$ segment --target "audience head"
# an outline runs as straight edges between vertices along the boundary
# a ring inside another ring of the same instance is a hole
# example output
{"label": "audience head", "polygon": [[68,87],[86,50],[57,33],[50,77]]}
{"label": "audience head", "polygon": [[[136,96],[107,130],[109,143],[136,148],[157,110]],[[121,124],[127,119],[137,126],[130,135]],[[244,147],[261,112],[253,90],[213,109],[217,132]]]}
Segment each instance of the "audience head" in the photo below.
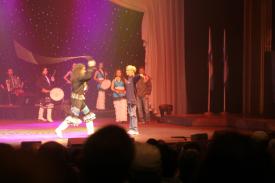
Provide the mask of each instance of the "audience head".
{"label": "audience head", "polygon": [[201,155],[199,152],[197,148],[189,148],[183,150],[179,158],[179,177],[182,182],[189,183],[195,182],[197,178],[201,160]]}
{"label": "audience head", "polygon": [[178,167],[178,153],[168,145],[165,141],[161,140],[156,141],[155,139],[150,139],[146,142],[158,148],[160,152],[161,158],[161,168],[162,176],[165,178],[171,178],[175,177]]}
{"label": "audience head", "polygon": [[43,159],[47,161],[51,161],[52,163],[61,164],[66,164],[68,160],[68,153],[66,148],[62,145],[56,142],[47,142],[43,144],[42,144],[38,151],[38,156]]}
{"label": "audience head", "polygon": [[270,178],[269,175],[268,169],[269,164],[264,157],[263,154],[259,154],[255,147],[254,141],[250,137],[240,134],[236,132],[226,131],[222,131],[214,133],[212,141],[209,146],[208,152],[202,166],[199,176],[199,182],[226,182],[266,182],[265,178]]}
{"label": "audience head", "polygon": [[48,142],[44,144],[43,144],[38,151],[38,157],[43,170],[45,179],[49,182],[57,182],[55,183],[62,182],[67,183],[71,182],[75,182],[77,181],[77,177],[75,172],[73,171],[72,167],[69,166],[69,158],[67,148],[66,148],[62,145],[56,142]]}
{"label": "audience head", "polygon": [[[198,142],[181,143],[180,150],[178,143],[175,149],[162,140],[148,139],[147,143],[134,143],[123,128],[114,125],[110,125],[99,130],[87,139],[84,145],[73,150],[71,146],[69,149],[55,142],[48,142],[40,146],[39,149],[33,148],[27,144],[19,149],[15,149],[9,145],[0,143],[0,182],[20,182],[24,183],[45,182],[62,182],[66,183],[79,181],[79,175],[83,178],[83,182],[112,182],[116,183],[129,182],[133,183],[144,182],[156,183],[165,182],[178,182],[179,177],[183,183],[220,182],[258,182],[264,183],[274,179],[275,147],[275,141],[272,135],[265,132],[259,131],[255,132],[250,136],[231,131],[219,131],[215,132],[207,150],[201,147]],[[177,173],[179,169],[179,176]]]}
{"label": "audience head", "polygon": [[145,143],[138,143],[138,141],[135,145],[135,156],[133,164],[131,171],[131,178],[130,182],[138,183],[139,182],[146,182],[159,183],[161,180],[161,169],[162,171],[161,162],[161,155],[160,151],[156,146]]}
{"label": "audience head", "polygon": [[94,133],[93,135],[88,138],[84,146],[83,156],[82,171],[85,181],[90,182],[122,182],[126,180],[129,173],[129,169],[132,163],[134,156],[134,147],[132,139],[131,139],[123,128],[114,125],[110,125],[103,128]]}

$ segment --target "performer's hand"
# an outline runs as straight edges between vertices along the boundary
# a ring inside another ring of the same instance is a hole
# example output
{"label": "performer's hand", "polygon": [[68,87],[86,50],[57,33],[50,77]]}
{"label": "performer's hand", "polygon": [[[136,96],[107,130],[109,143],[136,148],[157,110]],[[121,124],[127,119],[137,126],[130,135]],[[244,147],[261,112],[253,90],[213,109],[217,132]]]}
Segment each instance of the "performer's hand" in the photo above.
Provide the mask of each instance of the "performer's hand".
{"label": "performer's hand", "polygon": [[96,64],[95,60],[89,60],[88,62],[88,66],[91,67],[97,66],[96,65]]}
{"label": "performer's hand", "polygon": [[52,75],[51,80],[53,83],[55,80],[55,79]]}
{"label": "performer's hand", "polygon": [[145,83],[149,81],[150,77],[146,75],[145,77],[144,75],[144,81]]}
{"label": "performer's hand", "polygon": [[119,94],[125,94],[126,92],[126,90],[117,90],[115,91]]}

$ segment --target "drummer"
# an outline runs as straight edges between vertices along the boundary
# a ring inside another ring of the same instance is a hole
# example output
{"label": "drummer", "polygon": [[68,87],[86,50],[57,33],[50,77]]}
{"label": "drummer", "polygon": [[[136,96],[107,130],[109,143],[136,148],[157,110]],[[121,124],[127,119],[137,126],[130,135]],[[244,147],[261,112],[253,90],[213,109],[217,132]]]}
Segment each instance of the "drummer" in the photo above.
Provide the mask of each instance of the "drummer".
{"label": "drummer", "polygon": [[117,69],[115,73],[115,77],[112,82],[111,85],[111,89],[113,92],[113,102],[115,110],[116,122],[120,123],[127,122],[127,104],[126,95],[125,82],[124,78],[122,74],[122,70],[121,69]]}
{"label": "drummer", "polygon": [[108,74],[107,73],[104,69],[104,66],[102,62],[100,62],[98,66],[98,68],[95,73],[94,75],[94,79],[97,83],[98,94],[97,98],[96,109],[99,110],[105,110],[105,90],[102,89],[101,86],[102,83],[106,78]]}
{"label": "drummer", "polygon": [[[48,75],[48,68],[43,67],[41,75],[37,81],[37,86],[39,90],[40,96],[40,103],[38,115],[38,120],[43,121],[53,122],[52,115],[52,113],[54,106],[50,98],[50,91],[53,87],[53,83],[55,80],[54,76],[50,77]],[[44,111],[47,110],[47,117],[45,120],[44,115]]]}

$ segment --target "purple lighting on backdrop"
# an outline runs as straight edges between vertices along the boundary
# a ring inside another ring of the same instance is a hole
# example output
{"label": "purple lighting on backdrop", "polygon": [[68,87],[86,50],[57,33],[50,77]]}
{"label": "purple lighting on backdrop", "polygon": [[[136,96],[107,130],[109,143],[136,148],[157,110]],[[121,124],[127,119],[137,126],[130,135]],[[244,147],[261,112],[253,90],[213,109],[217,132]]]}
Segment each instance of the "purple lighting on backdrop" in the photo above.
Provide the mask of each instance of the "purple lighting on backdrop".
{"label": "purple lighting on backdrop", "polygon": [[[144,65],[144,50],[143,43],[141,39],[141,25],[143,14],[120,7],[107,0],[15,0],[2,0],[0,9],[0,39],[0,82],[4,79],[7,68],[13,68],[16,74],[20,76],[25,81],[25,85],[31,92],[35,92],[35,83],[36,79],[39,75],[39,66],[34,65],[25,62],[17,58],[13,44],[14,40],[35,54],[43,56],[54,57],[65,57],[85,55],[90,55],[94,57],[97,62],[104,62],[107,70],[108,70],[112,79],[115,68],[120,68],[124,69],[127,64],[132,64],[138,66]],[[58,87],[64,86],[63,76],[71,67],[71,61],[69,62],[49,66],[50,73],[57,69],[56,78],[56,83]],[[95,104],[96,86],[91,82],[89,92],[91,93],[89,98],[91,107]],[[83,62],[84,60],[76,60]]]}
{"label": "purple lighting on backdrop", "polygon": [[90,53],[96,58],[102,58],[106,52],[109,53],[110,51],[110,44],[109,46],[110,41],[114,35],[113,34],[114,20],[117,14],[115,5],[114,5],[107,0],[100,1],[96,0],[89,1],[76,1],[74,7],[75,5],[75,13],[72,19],[74,23],[72,28],[74,36],[80,39],[74,41],[73,48],[77,48],[79,45],[83,45],[83,50],[87,52],[87,54]]}
{"label": "purple lighting on backdrop", "polygon": [[[13,39],[15,40],[34,53],[42,56],[57,57],[87,55],[93,55],[97,60],[104,61],[117,67],[118,64],[123,64],[123,66],[129,63],[141,65],[144,61],[144,50],[141,38],[141,26],[142,14],[119,7],[107,0],[81,0],[77,1],[69,0],[61,0],[57,1],[51,0],[34,0],[8,1],[6,0],[2,2],[2,9],[6,9],[3,13],[1,10],[1,20],[5,17],[4,26],[1,26],[1,32],[5,32],[6,36],[5,43],[0,49],[0,53],[4,55],[0,59],[7,60],[15,60],[14,50],[12,46]],[[7,48],[6,52],[2,51]],[[131,43],[135,42],[135,44],[128,44]]]}

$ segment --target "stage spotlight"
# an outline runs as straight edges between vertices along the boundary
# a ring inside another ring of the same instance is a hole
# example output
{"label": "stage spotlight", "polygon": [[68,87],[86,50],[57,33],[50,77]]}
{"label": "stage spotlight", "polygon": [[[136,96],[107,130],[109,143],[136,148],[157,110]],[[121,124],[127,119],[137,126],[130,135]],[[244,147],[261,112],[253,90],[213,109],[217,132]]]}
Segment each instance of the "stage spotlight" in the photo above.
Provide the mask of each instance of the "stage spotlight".
{"label": "stage spotlight", "polygon": [[166,112],[166,115],[171,115],[171,114],[173,110],[173,105],[169,104],[163,104],[159,106],[159,110],[160,110],[161,117],[165,117],[164,116]]}

